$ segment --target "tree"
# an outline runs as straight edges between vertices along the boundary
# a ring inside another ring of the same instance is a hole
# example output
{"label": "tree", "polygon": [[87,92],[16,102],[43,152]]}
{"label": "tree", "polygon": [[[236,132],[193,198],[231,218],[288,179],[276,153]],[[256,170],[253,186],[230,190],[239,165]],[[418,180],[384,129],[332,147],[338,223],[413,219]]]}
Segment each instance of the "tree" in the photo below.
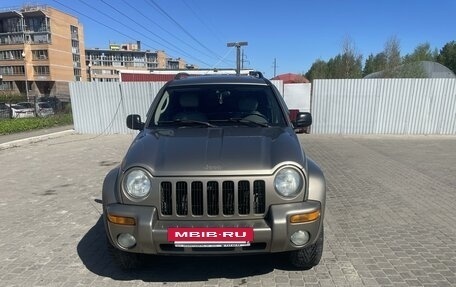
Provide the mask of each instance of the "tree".
{"label": "tree", "polygon": [[375,72],[379,72],[384,70],[386,67],[386,58],[385,54],[382,52],[376,55],[370,54],[368,58],[366,60],[363,71],[363,77],[364,77]]}
{"label": "tree", "polygon": [[329,74],[328,73],[328,67],[326,62],[320,59],[319,59],[314,62],[309,70],[305,75],[311,82],[315,79],[327,79]]}
{"label": "tree", "polygon": [[340,78],[360,78],[362,75],[362,56],[356,50],[355,44],[349,37],[344,40],[342,51],[341,60],[341,66],[342,64]]}
{"label": "tree", "polygon": [[437,58],[437,62],[447,67],[453,71],[456,75],[456,41],[453,41],[446,43],[440,51],[440,53]]}
{"label": "tree", "polygon": [[314,62],[309,70],[306,74],[306,76],[309,80],[318,79],[326,79],[330,78],[333,79],[356,78],[361,78],[362,74],[362,56],[356,52],[355,46],[352,40],[347,37],[344,41],[342,48],[342,53],[330,59],[326,62],[322,60],[318,60]]}
{"label": "tree", "polygon": [[386,64],[385,68],[383,72],[383,77],[386,78],[394,78],[398,76],[397,73],[397,66],[398,68],[401,64],[400,47],[399,39],[398,41],[397,37],[394,36],[387,40],[385,44],[384,52],[386,60]]}
{"label": "tree", "polygon": [[419,45],[418,45],[411,54],[406,54],[408,55],[404,56],[403,63],[406,64],[421,61],[436,61],[438,53],[438,51],[436,50],[432,51],[429,43],[424,43]]}
{"label": "tree", "polygon": [[362,56],[356,52],[355,46],[351,39],[348,38],[344,40],[342,48],[342,52],[336,56],[330,59],[327,64],[328,73],[328,77],[334,79],[360,78],[362,75]]}

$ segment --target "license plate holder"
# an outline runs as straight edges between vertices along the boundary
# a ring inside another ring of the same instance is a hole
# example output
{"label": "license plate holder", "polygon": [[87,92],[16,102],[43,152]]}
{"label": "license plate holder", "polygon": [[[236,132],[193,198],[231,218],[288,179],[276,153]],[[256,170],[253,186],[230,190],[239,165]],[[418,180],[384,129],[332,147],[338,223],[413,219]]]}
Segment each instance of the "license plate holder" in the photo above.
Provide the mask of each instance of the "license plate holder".
{"label": "license plate holder", "polygon": [[254,232],[252,227],[170,227],[168,230],[168,241],[174,243],[175,247],[209,247],[207,248],[216,247],[237,247],[250,246],[250,244],[254,238]]}

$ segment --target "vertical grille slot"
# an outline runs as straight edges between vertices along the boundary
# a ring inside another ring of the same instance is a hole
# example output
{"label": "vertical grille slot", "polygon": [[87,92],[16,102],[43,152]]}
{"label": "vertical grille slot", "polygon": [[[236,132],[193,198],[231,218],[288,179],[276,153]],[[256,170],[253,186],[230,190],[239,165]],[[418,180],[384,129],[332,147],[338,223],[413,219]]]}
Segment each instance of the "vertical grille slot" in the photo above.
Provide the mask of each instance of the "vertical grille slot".
{"label": "vertical grille slot", "polygon": [[202,182],[198,182],[196,181],[191,183],[191,187],[192,207],[192,214],[195,215],[203,215],[203,186]]}
{"label": "vertical grille slot", "polygon": [[258,181],[254,181],[254,188],[253,192],[254,200],[254,213],[259,214],[264,213],[265,211],[265,183],[266,182],[257,180]]}
{"label": "vertical grille slot", "polygon": [[235,208],[234,201],[234,182],[230,181],[224,181],[223,184],[222,188],[223,192],[223,214],[228,215],[233,215],[234,213]]}
{"label": "vertical grille slot", "polygon": [[238,210],[239,214],[245,215],[250,213],[250,186],[249,181],[239,181],[238,186]]}
{"label": "vertical grille slot", "polygon": [[219,194],[218,182],[214,181],[211,181],[207,183],[207,211],[208,215],[218,215],[219,213],[219,199],[218,192]]}
{"label": "vertical grille slot", "polygon": [[176,185],[176,213],[179,215],[187,215],[188,213],[188,204],[187,187],[187,183],[185,182],[177,182]]}
{"label": "vertical grille slot", "polygon": [[266,213],[266,184],[264,180],[242,180],[238,181],[228,180],[213,180],[209,181],[163,181],[159,183],[160,191],[160,211],[163,216],[204,216],[221,216],[219,215],[231,216],[260,215]]}
{"label": "vertical grille slot", "polygon": [[172,215],[172,184],[169,182],[162,182],[161,185],[161,210],[163,215]]}

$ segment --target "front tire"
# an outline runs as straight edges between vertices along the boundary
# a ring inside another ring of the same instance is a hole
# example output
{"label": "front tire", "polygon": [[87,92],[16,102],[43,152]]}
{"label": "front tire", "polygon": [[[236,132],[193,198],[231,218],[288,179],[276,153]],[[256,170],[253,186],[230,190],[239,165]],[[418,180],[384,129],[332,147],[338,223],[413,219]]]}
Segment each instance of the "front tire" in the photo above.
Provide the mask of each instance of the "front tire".
{"label": "front tire", "polygon": [[324,235],[324,231],[323,226],[319,236],[315,243],[305,248],[299,250],[291,251],[289,254],[289,259],[291,264],[295,267],[301,270],[308,270],[317,265],[318,265],[321,259],[323,251]]}

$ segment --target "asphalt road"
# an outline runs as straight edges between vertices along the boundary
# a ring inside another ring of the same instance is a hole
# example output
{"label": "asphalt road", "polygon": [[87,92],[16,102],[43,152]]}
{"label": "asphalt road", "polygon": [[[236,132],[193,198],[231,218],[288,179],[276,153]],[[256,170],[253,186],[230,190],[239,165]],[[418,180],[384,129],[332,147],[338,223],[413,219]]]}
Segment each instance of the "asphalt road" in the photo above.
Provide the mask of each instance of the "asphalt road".
{"label": "asphalt road", "polygon": [[121,271],[112,263],[105,246],[105,237],[101,219],[101,186],[105,174],[120,161],[134,136],[127,135],[95,136],[63,133],[36,141],[26,141],[0,149],[0,215],[2,226],[0,230],[0,286],[422,286],[456,286],[456,137],[424,137],[377,136],[363,137],[302,135],[300,138],[309,155],[322,166],[328,181],[327,210],[325,220],[325,244],[321,264],[308,271],[289,270],[274,256],[222,257],[199,258],[177,257],[149,257],[150,262],[144,269],[128,273]]}

